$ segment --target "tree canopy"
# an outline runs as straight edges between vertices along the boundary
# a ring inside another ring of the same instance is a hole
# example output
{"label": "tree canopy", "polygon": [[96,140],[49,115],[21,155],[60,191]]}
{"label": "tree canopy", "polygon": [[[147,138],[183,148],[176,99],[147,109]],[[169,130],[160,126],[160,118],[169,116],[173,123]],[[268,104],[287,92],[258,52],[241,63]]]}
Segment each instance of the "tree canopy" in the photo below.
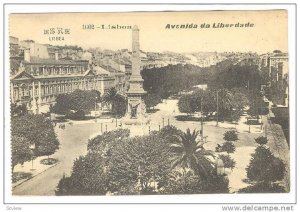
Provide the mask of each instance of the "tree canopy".
{"label": "tree canopy", "polygon": [[[42,115],[27,114],[22,116],[12,118],[11,123],[11,134],[16,142],[22,140],[26,143],[30,142],[31,144],[35,144],[34,156],[48,156],[54,153],[59,147],[59,143],[50,120],[46,118]],[[21,144],[24,145],[26,144]]]}
{"label": "tree canopy", "polygon": [[52,107],[52,112],[59,114],[67,115],[72,110],[77,112],[79,111],[83,111],[84,113],[88,113],[89,111],[94,110],[96,102],[100,101],[100,95],[99,91],[94,90],[90,91],[86,90],[76,90],[71,93],[61,94],[58,95],[56,99],[56,104]]}
{"label": "tree canopy", "polygon": [[144,97],[144,101],[147,109],[149,110],[152,106],[153,109],[157,104],[161,103],[161,99],[159,95],[154,93],[155,94],[147,93]]}
{"label": "tree canopy", "polygon": [[[70,177],[63,177],[57,186],[56,195],[96,195],[115,194],[119,195],[146,194],[155,194],[159,193],[164,194],[197,193],[228,193],[228,180],[226,177],[217,175],[212,165],[206,157],[208,167],[207,171],[211,174],[206,178],[201,177],[191,169],[191,175],[180,176],[175,173],[188,171],[189,167],[183,168],[179,166],[174,167],[172,162],[180,158],[180,153],[174,151],[174,144],[180,144],[182,141],[176,139],[173,135],[184,136],[183,132],[172,126],[168,126],[159,131],[155,131],[146,136],[129,137],[129,130],[120,129],[105,133],[89,141],[88,146],[88,154],[77,159],[74,164],[72,173]],[[205,153],[203,148],[199,147],[199,153],[194,153],[201,163],[197,166],[203,166],[204,155],[210,152]],[[186,148],[185,152],[188,152]]]}
{"label": "tree canopy", "polygon": [[103,95],[102,100],[104,103],[111,104],[112,109],[112,113],[117,116],[124,116],[126,112],[127,103],[125,98],[123,95],[119,94],[115,88],[110,88],[108,92]]}
{"label": "tree canopy", "polygon": [[247,96],[243,93],[237,90],[233,90],[223,89],[217,91],[209,89],[205,90],[197,89],[190,93],[181,96],[178,102],[178,105],[180,112],[185,113],[191,114],[195,112],[200,112],[202,111],[204,115],[208,115],[218,111],[219,113],[219,118],[225,119],[226,118],[232,121],[237,121],[242,114],[243,110],[249,103]]}
{"label": "tree canopy", "polygon": [[12,135],[11,141],[12,159],[12,169],[18,164],[22,164],[27,161],[29,161],[32,159],[33,155],[30,149],[31,141],[30,141],[24,137],[21,137],[17,135]]}
{"label": "tree canopy", "polygon": [[247,175],[248,179],[253,181],[260,182],[266,182],[266,183],[278,181],[283,179],[285,170],[285,166],[283,162],[278,158],[274,156],[268,148],[264,146],[258,146],[256,149],[254,155],[253,153],[248,167],[246,168],[247,172]]}

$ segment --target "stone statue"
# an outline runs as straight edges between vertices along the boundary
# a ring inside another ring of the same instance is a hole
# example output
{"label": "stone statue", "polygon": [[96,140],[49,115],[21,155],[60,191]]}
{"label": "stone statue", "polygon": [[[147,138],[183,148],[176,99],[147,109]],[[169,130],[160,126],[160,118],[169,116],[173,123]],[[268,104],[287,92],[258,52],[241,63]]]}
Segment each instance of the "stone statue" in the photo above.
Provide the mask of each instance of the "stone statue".
{"label": "stone statue", "polygon": [[131,113],[131,118],[137,118],[137,108],[140,104],[141,103],[138,104],[134,106],[131,104],[130,105],[131,111],[130,109]]}

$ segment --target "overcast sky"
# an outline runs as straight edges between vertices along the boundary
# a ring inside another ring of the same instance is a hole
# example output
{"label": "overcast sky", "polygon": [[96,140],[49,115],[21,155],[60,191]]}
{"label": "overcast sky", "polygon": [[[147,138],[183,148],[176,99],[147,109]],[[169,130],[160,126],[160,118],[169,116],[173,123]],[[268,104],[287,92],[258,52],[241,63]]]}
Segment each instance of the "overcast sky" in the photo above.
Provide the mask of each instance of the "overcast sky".
{"label": "overcast sky", "polygon": [[[131,50],[131,29],[102,29],[86,30],[82,29],[82,25],[92,24],[96,27],[112,25],[130,26],[137,25],[140,29],[140,45],[142,50],[147,51],[169,51],[182,52],[205,51],[251,51],[261,53],[272,51],[276,48],[286,52],[288,49],[287,32],[287,12],[282,10],[280,11],[231,11],[191,12],[125,13],[63,13],[41,14],[11,14],[9,22],[10,28],[10,35],[17,37],[21,40],[30,39],[40,43],[58,45],[77,45],[84,48],[97,47],[114,50],[118,49],[127,48]],[[70,35],[64,35],[64,41],[49,41],[49,35],[44,34],[44,30],[59,27],[70,29]],[[240,23],[244,24],[249,22],[255,25],[251,28],[212,28],[212,23],[222,23],[233,24]],[[199,28],[193,29],[166,29],[167,24],[173,25],[180,24],[196,24]],[[204,24],[210,24],[211,28],[200,29],[199,25]]]}

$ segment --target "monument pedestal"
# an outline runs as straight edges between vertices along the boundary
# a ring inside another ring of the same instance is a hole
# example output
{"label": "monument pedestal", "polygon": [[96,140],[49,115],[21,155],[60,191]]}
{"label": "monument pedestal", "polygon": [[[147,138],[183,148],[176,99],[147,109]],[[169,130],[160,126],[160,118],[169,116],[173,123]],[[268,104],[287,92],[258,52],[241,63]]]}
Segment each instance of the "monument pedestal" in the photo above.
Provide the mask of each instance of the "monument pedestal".
{"label": "monument pedestal", "polygon": [[146,115],[146,109],[145,104],[142,98],[142,96],[145,92],[143,91],[139,93],[127,93],[128,99],[127,111],[126,115],[123,120],[126,125],[130,125],[134,124],[137,125],[141,125],[149,123],[149,120],[147,116]]}
{"label": "monument pedestal", "polygon": [[150,120],[146,117],[134,118],[130,118],[129,116],[125,116],[122,120],[122,122],[126,125],[146,125],[148,124]]}
{"label": "monument pedestal", "polygon": [[127,111],[126,115],[122,121],[127,125],[141,125],[149,123],[149,119],[146,116],[146,107],[144,102],[143,97],[146,93],[143,88],[143,80],[140,73],[140,66],[141,68],[139,41],[139,30],[137,26],[134,26],[132,32],[132,54],[131,58],[132,64],[132,73],[129,82],[129,90],[126,92],[128,101],[127,106]]}

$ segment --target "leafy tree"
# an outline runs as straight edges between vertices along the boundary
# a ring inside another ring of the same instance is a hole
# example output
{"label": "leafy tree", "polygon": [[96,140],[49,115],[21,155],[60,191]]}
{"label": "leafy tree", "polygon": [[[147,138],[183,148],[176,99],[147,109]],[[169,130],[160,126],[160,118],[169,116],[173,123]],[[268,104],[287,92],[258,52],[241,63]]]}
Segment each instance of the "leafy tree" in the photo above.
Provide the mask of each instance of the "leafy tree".
{"label": "leafy tree", "polygon": [[252,65],[248,64],[246,65],[236,64],[235,66],[231,60],[227,66],[221,67],[219,66],[213,74],[213,76],[210,81],[209,84],[216,88],[224,88],[228,89],[239,88],[246,88],[249,90],[260,90],[260,89],[262,82],[262,75],[257,65]]}
{"label": "leafy tree", "polygon": [[216,111],[216,101],[214,97],[213,99],[214,93],[214,92],[210,90],[197,89],[193,91],[193,93],[189,96],[191,97],[190,102],[191,105],[194,111],[198,112],[202,112],[205,114]]}
{"label": "leafy tree", "polygon": [[285,165],[282,160],[274,156],[268,148],[264,146],[265,141],[264,137],[261,137],[260,142],[261,144],[256,149],[254,154],[252,154],[252,157],[248,166],[246,169],[247,173],[247,177],[249,181],[253,184],[245,188],[239,190],[240,193],[279,193],[286,192],[285,188],[276,182],[284,178],[285,169]]}
{"label": "leafy tree", "polygon": [[231,170],[235,167],[236,161],[235,163],[234,159],[231,158],[230,155],[225,155],[221,154],[220,156],[219,154],[219,158],[223,161],[225,169],[226,168],[230,168]]}
{"label": "leafy tree", "polygon": [[176,169],[170,173],[168,181],[164,188],[164,193],[167,194],[189,194],[200,193],[199,188],[199,176],[195,174],[193,170],[189,169],[182,169],[176,170]]}
{"label": "leafy tree", "polygon": [[242,111],[247,106],[249,106],[251,98],[250,99],[246,90],[242,88],[234,88],[229,91],[232,93],[232,97],[231,101],[233,105],[233,108],[237,110],[235,111]]}
{"label": "leafy tree", "polygon": [[286,191],[284,187],[276,183],[269,184],[263,183],[257,183],[252,185],[251,185],[241,189],[237,192],[242,193],[285,193]]}
{"label": "leafy tree", "polygon": [[261,136],[255,139],[256,143],[260,145],[264,145],[267,144],[268,140],[267,137]]}
{"label": "leafy tree", "polygon": [[144,79],[144,89],[149,93],[155,93],[165,99],[174,94],[176,94],[184,90],[190,90],[195,85],[202,84],[206,84],[211,75],[212,71],[207,68],[202,68],[189,64],[184,65],[179,64],[175,65],[170,65],[163,67],[157,67],[149,69],[145,69],[141,71],[142,78]]}
{"label": "leafy tree", "polygon": [[71,96],[68,94],[59,94],[56,98],[56,104],[51,108],[51,112],[64,115],[68,114],[71,109]]}
{"label": "leafy tree", "polygon": [[206,193],[204,194],[211,193],[228,193],[229,189],[228,185],[229,183],[228,179],[224,176],[219,176],[214,173],[210,177],[203,179],[202,179],[190,169],[183,169],[179,170],[175,170],[170,173],[169,179],[167,183],[164,188],[163,193],[166,194],[199,194]]}
{"label": "leafy tree", "polygon": [[210,90],[197,89],[192,92],[194,93],[184,95],[180,97],[178,104],[178,105],[180,112],[188,113],[201,112],[202,112],[207,115],[208,114],[213,112],[216,111],[216,102],[215,98],[212,98],[214,94],[215,93]]}
{"label": "leafy tree", "polygon": [[183,132],[179,129],[172,125],[168,125],[164,127],[158,132],[158,136],[159,136],[165,141],[171,144],[172,143],[174,142],[174,136],[181,135]]}
{"label": "leafy tree", "polygon": [[191,101],[190,102],[191,96],[190,94],[186,94],[186,95],[181,96],[178,102],[178,107],[180,112],[190,114],[195,112],[195,108],[192,108]]}
{"label": "leafy tree", "polygon": [[77,159],[74,162],[72,173],[70,177],[63,177],[60,181],[57,187],[56,191],[56,195],[105,195],[108,190],[108,178],[103,158],[99,154],[90,152],[85,156],[81,156]]}
{"label": "leafy tree", "polygon": [[283,162],[278,158],[273,155],[269,149],[263,146],[258,146],[256,149],[254,155],[253,153],[248,167],[246,168],[247,172],[247,176],[249,180],[258,182],[262,182],[268,184],[272,182],[278,181],[283,179],[284,177],[285,170],[285,166]]}
{"label": "leafy tree", "polygon": [[232,93],[227,89],[223,89],[218,92],[218,109],[220,118],[222,118],[224,122],[225,116],[231,115],[230,114],[230,113],[233,107],[232,99],[233,97]]}
{"label": "leafy tree", "polygon": [[149,135],[151,136],[135,137],[118,143],[112,150],[112,154],[109,161],[109,174],[111,181],[110,187],[112,192],[116,192],[120,194],[128,189],[136,188],[135,191],[139,191],[141,193],[152,193],[155,189],[155,182],[164,182],[167,175],[171,168],[170,162],[169,145],[165,142],[155,135]]}
{"label": "leafy tree", "polygon": [[240,117],[242,114],[242,112],[238,110],[236,110],[232,112],[231,117],[231,121],[235,123],[235,128],[237,124],[240,119]]}
{"label": "leafy tree", "polygon": [[114,114],[119,117],[120,117],[124,116],[126,112],[127,102],[124,96],[120,95],[117,95],[117,96],[113,104],[112,108],[113,108],[112,110],[113,114]]}
{"label": "leafy tree", "polygon": [[59,143],[55,134],[53,126],[50,120],[46,118],[42,115],[27,114],[19,117],[12,118],[11,123],[11,132],[12,136],[17,136],[23,139],[27,140],[31,142],[31,144],[35,144],[34,156],[48,156],[54,153],[59,147]]}
{"label": "leafy tree", "polygon": [[102,98],[103,102],[106,103],[111,104],[112,108],[112,113],[119,116],[123,116],[126,112],[126,101],[124,97],[125,96],[123,96],[117,92],[117,91],[113,86]]}
{"label": "leafy tree", "polygon": [[146,105],[148,111],[152,106],[152,109],[154,109],[154,108],[157,104],[161,103],[161,99],[160,96],[154,93],[154,94],[149,93],[144,96],[144,101]]}
{"label": "leafy tree", "polygon": [[249,104],[250,108],[249,107],[248,113],[249,115],[257,117],[258,120],[259,116],[260,115],[264,115],[268,114],[268,106],[267,108],[265,101],[264,103],[263,95],[258,91],[253,91],[248,94],[248,95],[251,100]]}
{"label": "leafy tree", "polygon": [[118,144],[118,142],[122,142],[127,139],[128,139],[130,134],[130,130],[128,129],[116,129],[116,130],[105,132],[101,135],[99,135],[92,139],[88,141],[87,150],[91,152],[97,152],[103,156],[110,156],[111,154],[112,148],[113,150],[114,146]]}
{"label": "leafy tree", "polygon": [[100,101],[100,94],[99,92],[94,90],[90,91],[86,90],[76,90],[71,93],[63,94],[58,95],[56,99],[56,103],[52,108],[52,112],[59,114],[68,115],[72,110],[79,113],[76,115],[83,115],[84,117],[84,114],[90,112],[88,111],[94,110],[96,102]]}
{"label": "leafy tree", "polygon": [[235,130],[228,130],[230,131],[226,131],[224,134],[224,137],[223,137],[225,141],[230,141],[234,142],[240,139],[238,139],[237,131]]}
{"label": "leafy tree", "polygon": [[14,103],[11,103],[11,115],[12,117],[17,116],[25,115],[29,113],[28,112],[27,108],[25,104],[18,105]]}
{"label": "leafy tree", "polygon": [[248,99],[246,95],[236,90],[231,91],[227,89],[222,89],[217,91],[209,89],[205,90],[201,89],[195,89],[192,93],[181,96],[179,100],[178,105],[180,112],[188,113],[201,112],[206,115],[209,115],[217,111],[217,104],[218,108],[219,117],[223,119],[223,120],[228,119],[238,121],[243,112],[244,107],[248,105]]}
{"label": "leafy tree", "polygon": [[11,142],[12,156],[12,171],[17,164],[22,164],[27,161],[30,161],[32,158],[32,153],[29,147],[31,144],[31,142],[27,139],[25,137],[21,137],[17,135],[12,134]]}
{"label": "leafy tree", "polygon": [[236,149],[234,144],[230,141],[228,141],[224,142],[218,149],[218,152],[227,152],[229,154],[235,152],[235,148]]}
{"label": "leafy tree", "polygon": [[200,133],[196,131],[190,132],[190,129],[187,129],[186,133],[174,136],[177,138],[177,142],[171,145],[171,150],[174,154],[174,158],[173,167],[179,166],[183,168],[191,168],[197,174],[203,178],[207,177],[210,173],[213,167],[212,162],[206,157],[209,155],[215,157],[210,151],[205,150],[203,146],[204,142],[197,140],[197,136]]}

